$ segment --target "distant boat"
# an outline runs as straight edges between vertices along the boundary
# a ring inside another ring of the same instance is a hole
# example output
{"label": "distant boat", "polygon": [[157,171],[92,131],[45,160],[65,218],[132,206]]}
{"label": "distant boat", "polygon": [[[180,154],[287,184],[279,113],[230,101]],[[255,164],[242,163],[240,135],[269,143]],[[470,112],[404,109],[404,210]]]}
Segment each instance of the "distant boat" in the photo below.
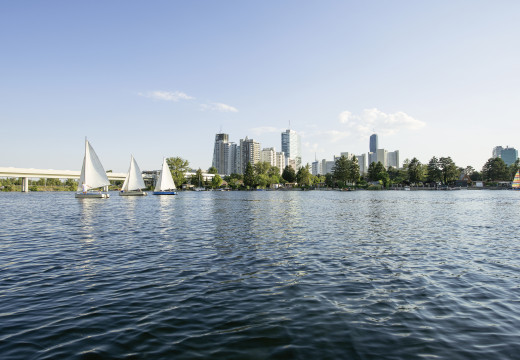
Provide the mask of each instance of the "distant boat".
{"label": "distant boat", "polygon": [[512,188],[516,190],[520,190],[520,169],[516,174],[514,178],[513,185],[512,183]]}
{"label": "distant boat", "polygon": [[148,194],[142,191],[142,189],[146,188],[142,175],[141,171],[132,155],[130,165],[130,166],[121,191],[120,191],[119,195],[124,196],[145,196]]}
{"label": "distant boat", "polygon": [[109,194],[93,190],[95,189],[110,185],[110,182],[102,165],[94,150],[86,138],[85,139],[85,153],[80,178],[78,184],[77,192],[75,195],[76,198],[109,198]]}
{"label": "distant boat", "polygon": [[177,195],[176,187],[169,168],[167,164],[166,159],[163,159],[163,163],[160,175],[153,193],[153,195]]}

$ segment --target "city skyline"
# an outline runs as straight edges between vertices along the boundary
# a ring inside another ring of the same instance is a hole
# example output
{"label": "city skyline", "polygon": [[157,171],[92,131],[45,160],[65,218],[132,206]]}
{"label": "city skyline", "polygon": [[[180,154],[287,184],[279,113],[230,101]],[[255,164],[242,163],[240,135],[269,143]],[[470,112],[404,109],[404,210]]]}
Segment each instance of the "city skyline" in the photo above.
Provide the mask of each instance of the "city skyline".
{"label": "city skyline", "polygon": [[405,1],[370,3],[326,1],[318,3],[286,2],[236,2],[232,1],[195,3],[175,1],[150,4],[134,2],[73,3],[5,2],[0,6],[0,26],[2,42],[0,101],[0,166],[9,167],[80,170],[85,135],[91,141],[106,169],[125,173],[129,155],[134,153],[143,169],[160,169],[162,157],[178,156],[188,160],[192,168],[208,169],[212,164],[214,134],[224,132],[237,139],[249,136],[265,146],[278,148],[280,133],[289,127],[301,135],[302,165],[313,163],[315,156],[324,160],[346,151],[355,154],[366,153],[370,134],[380,134],[378,148],[399,149],[400,163],[415,156],[424,164],[432,157],[450,156],[458,166],[481,170],[496,145],[520,148],[516,135],[520,113],[516,106],[520,91],[515,81],[519,74],[520,49],[514,46],[520,30],[516,17],[520,4],[511,1],[498,4],[459,1],[430,4]]}

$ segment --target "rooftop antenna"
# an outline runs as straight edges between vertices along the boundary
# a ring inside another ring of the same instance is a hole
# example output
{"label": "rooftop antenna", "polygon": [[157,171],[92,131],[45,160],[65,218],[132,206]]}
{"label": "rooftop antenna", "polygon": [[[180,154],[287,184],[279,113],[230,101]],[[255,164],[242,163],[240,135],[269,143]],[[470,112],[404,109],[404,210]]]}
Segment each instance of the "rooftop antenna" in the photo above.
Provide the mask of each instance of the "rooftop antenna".
{"label": "rooftop antenna", "polygon": [[289,131],[291,128],[290,119],[289,122]]}

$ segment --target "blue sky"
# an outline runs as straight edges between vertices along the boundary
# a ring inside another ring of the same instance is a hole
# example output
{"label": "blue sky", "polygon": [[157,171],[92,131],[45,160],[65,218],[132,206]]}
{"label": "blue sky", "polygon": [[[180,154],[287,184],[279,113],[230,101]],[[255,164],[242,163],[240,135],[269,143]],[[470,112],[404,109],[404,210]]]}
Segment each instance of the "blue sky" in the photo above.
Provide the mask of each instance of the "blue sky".
{"label": "blue sky", "polygon": [[280,133],[289,126],[302,134],[303,163],[347,152],[359,154],[368,151],[368,138],[372,130],[379,134],[379,146],[391,151],[400,149],[401,159],[416,157],[425,163],[433,156],[451,156],[458,166],[481,168],[496,145],[520,147],[520,43],[520,4],[516,1],[322,1],[109,1],[0,1],[0,166],[80,170],[85,136],[89,138],[106,170],[126,171],[132,153],[142,169],[159,169],[163,156],[179,156],[187,159],[192,167],[207,169],[211,164],[214,135],[222,129],[235,143],[246,136],[261,142],[261,147],[280,147]]}

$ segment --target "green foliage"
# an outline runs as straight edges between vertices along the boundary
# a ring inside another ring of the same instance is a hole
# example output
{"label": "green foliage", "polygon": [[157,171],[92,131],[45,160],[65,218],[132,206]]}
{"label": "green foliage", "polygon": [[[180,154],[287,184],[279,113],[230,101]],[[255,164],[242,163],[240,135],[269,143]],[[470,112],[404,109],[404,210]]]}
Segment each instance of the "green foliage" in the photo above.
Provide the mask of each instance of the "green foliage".
{"label": "green foliage", "polygon": [[344,186],[348,183],[355,183],[359,180],[360,176],[360,172],[358,163],[356,157],[349,159],[343,155],[336,160],[333,170],[333,175],[335,180],[343,186]]}
{"label": "green foliage", "polygon": [[427,179],[429,182],[433,182],[437,183],[442,181],[442,172],[440,168],[440,164],[438,159],[434,156],[430,160],[427,166]]}
{"label": "green foliage", "polygon": [[421,163],[418,159],[414,157],[409,163],[407,167],[407,171],[408,181],[411,183],[416,184],[422,181],[423,179],[423,168]]}
{"label": "green foliage", "polygon": [[179,157],[172,157],[165,159],[172,174],[173,179],[176,185],[179,186],[185,183],[186,181],[185,175],[188,170],[189,162]]}
{"label": "green foliage", "polygon": [[266,162],[256,162],[258,163],[254,164],[254,171],[256,175],[267,175],[269,170],[271,166],[270,163]]}
{"label": "green foliage", "polygon": [[296,179],[299,185],[302,186],[310,186],[312,183],[312,176],[310,172],[310,166],[308,163],[305,167],[301,167],[296,175]]}
{"label": "green foliage", "polygon": [[289,183],[294,183],[296,180],[296,175],[295,171],[291,166],[287,165],[284,170],[282,174],[282,178]]}
{"label": "green foliage", "polygon": [[212,167],[209,168],[208,171],[209,174],[218,174],[218,172],[217,168],[212,166]]}
{"label": "green foliage", "polygon": [[520,168],[520,159],[517,159],[514,163],[509,166],[509,170],[510,178],[511,181],[515,179],[514,178],[516,174]]}
{"label": "green foliage", "polygon": [[484,180],[505,181],[510,180],[510,171],[504,161],[500,158],[490,158],[485,164],[482,169],[482,177]]}
{"label": "green foliage", "polygon": [[247,163],[243,179],[245,187],[254,187],[255,183],[255,176],[253,168],[250,162]]}
{"label": "green foliage", "polygon": [[439,167],[441,171],[442,176],[442,180],[444,184],[448,184],[451,181],[457,180],[459,178],[460,174],[457,167],[451,158],[452,157],[441,157],[439,160]]}
{"label": "green foliage", "polygon": [[375,162],[371,163],[368,169],[368,174],[367,176],[370,181],[378,181],[385,187],[387,187],[390,183],[390,177],[388,173],[381,162],[373,163]]}
{"label": "green foliage", "polygon": [[70,191],[76,191],[78,186],[78,184],[75,180],[71,179],[67,179],[65,183],[65,185],[69,190]]}
{"label": "green foliage", "polygon": [[222,177],[221,179],[220,175],[217,174],[213,177],[212,182],[212,188],[219,188],[223,182]]}

